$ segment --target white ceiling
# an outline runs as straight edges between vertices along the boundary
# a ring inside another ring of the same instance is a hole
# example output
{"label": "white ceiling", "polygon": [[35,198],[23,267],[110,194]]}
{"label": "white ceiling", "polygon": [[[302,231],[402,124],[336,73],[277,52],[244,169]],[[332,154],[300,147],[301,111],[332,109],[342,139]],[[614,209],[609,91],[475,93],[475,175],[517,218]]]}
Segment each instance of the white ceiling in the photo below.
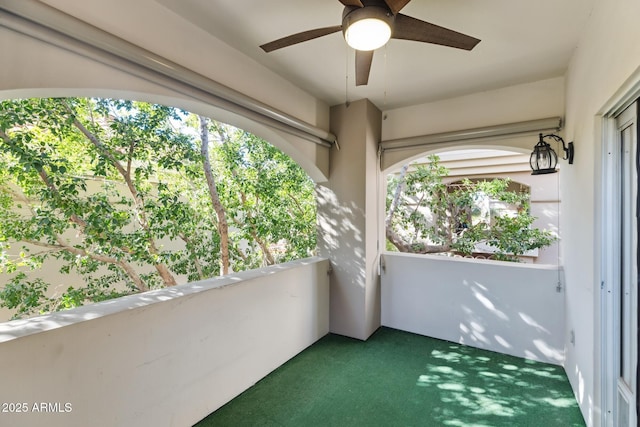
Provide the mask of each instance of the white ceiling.
{"label": "white ceiling", "polygon": [[402,40],[391,40],[388,45],[375,52],[369,83],[366,87],[354,87],[354,52],[347,48],[341,32],[266,54],[257,46],[281,37],[309,29],[340,24],[343,7],[338,0],[253,0],[249,1],[227,0],[156,0],[175,12],[331,105],[354,99],[368,98],[383,110],[563,75],[590,13],[593,0],[413,0],[403,9],[402,13],[479,38],[481,43],[471,52],[434,45]]}
{"label": "white ceiling", "polygon": [[[263,52],[258,45],[301,31],[340,24],[343,7],[337,0],[156,0],[145,2],[143,15],[131,2],[131,10],[140,16],[128,16],[124,21],[135,19],[153,19],[154,13],[173,16],[177,20],[186,20],[234,48],[330,105],[367,97],[383,110],[468,94],[563,75],[579,39],[581,31],[587,23],[594,0],[413,0],[403,9],[402,13],[479,38],[481,42],[471,52],[429,44],[393,39],[384,47],[375,52],[369,83],[366,87],[354,87],[354,52],[347,47],[341,32],[269,53]],[[75,5],[67,10],[83,16],[80,9],[89,10],[87,2],[78,3],[61,0],[44,0],[48,3]],[[125,11],[109,8],[113,15],[112,26],[117,26]],[[105,13],[107,3],[89,1]],[[109,18],[104,16],[100,17],[105,23]]]}

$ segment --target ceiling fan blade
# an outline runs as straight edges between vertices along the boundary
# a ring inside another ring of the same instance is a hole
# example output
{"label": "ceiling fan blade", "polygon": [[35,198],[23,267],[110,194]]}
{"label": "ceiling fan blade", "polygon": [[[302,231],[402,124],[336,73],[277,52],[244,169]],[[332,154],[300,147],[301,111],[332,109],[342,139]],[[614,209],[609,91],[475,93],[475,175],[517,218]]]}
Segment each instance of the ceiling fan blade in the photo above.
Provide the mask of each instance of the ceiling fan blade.
{"label": "ceiling fan blade", "polygon": [[396,15],[402,8],[408,4],[411,0],[384,0],[387,5],[394,15]]}
{"label": "ceiling fan blade", "polygon": [[345,6],[364,7],[364,6],[361,0],[338,0]]}
{"label": "ceiling fan blade", "polygon": [[334,33],[342,30],[342,25],[334,26],[315,29],[302,32],[281,38],[277,40],[264,44],[260,46],[265,52],[269,52],[286,47],[310,40]]}
{"label": "ceiling fan blade", "polygon": [[374,51],[362,51],[356,50],[356,62],[355,66],[356,82],[356,86],[367,85],[369,77]]}
{"label": "ceiling fan blade", "polygon": [[391,38],[410,40],[442,45],[467,50],[472,50],[480,41],[479,39],[433,24],[402,14],[397,14],[395,20],[395,27]]}

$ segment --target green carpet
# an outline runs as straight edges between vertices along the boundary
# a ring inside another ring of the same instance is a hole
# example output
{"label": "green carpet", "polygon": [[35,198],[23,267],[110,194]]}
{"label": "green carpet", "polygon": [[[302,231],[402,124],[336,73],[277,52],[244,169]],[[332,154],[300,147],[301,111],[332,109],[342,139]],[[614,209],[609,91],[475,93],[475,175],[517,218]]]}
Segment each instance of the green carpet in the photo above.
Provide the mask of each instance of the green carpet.
{"label": "green carpet", "polygon": [[565,427],[585,425],[563,369],[559,367],[468,347],[387,328],[381,328],[366,342],[335,335],[328,335],[279,368],[247,391],[200,422],[195,426],[306,426],[464,426],[483,427],[506,426]]}

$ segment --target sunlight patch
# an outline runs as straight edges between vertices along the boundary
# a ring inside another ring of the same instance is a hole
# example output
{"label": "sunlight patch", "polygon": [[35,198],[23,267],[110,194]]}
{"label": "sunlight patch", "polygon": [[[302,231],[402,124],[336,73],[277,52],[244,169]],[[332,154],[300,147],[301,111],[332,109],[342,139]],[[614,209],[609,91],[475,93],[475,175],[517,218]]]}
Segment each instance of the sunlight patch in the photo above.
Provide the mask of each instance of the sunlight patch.
{"label": "sunlight patch", "polygon": [[437,366],[429,369],[431,371],[450,376],[462,377],[465,377],[465,374],[461,372],[457,371],[452,368],[448,366]]}
{"label": "sunlight patch", "polygon": [[487,405],[483,405],[481,409],[474,413],[481,415],[490,415],[505,416],[512,417],[516,415],[514,410],[512,408],[506,407],[498,403],[491,403]]}
{"label": "sunlight patch", "polygon": [[499,402],[484,396],[478,396],[478,405],[481,408],[473,412],[476,414],[483,415],[490,415],[505,416],[512,417],[516,415],[516,411],[514,409],[502,404],[508,402]]}
{"label": "sunlight patch", "polygon": [[495,340],[502,346],[506,348],[510,348],[512,347],[505,339],[498,335],[494,335]]}
{"label": "sunlight patch", "polygon": [[571,398],[545,398],[541,400],[548,404],[558,408],[567,408],[576,405],[576,403],[575,399]]}
{"label": "sunlight patch", "polygon": [[437,366],[433,368],[431,370],[442,373],[447,374],[454,372],[453,368],[452,368],[448,366]]}
{"label": "sunlight patch", "polygon": [[417,381],[416,385],[419,386],[424,387],[428,386],[432,383],[439,381],[439,377],[437,376],[424,375],[420,375]]}
{"label": "sunlight patch", "polygon": [[440,389],[450,391],[464,391],[466,387],[462,384],[456,383],[445,383],[443,384],[439,384],[436,386]]}
{"label": "sunlight patch", "polygon": [[460,420],[448,420],[443,422],[444,425],[450,426],[471,427],[491,427],[490,425],[486,424],[469,424],[468,422]]}
{"label": "sunlight patch", "polygon": [[487,371],[483,371],[478,373],[480,374],[479,375],[492,378],[499,378],[499,375],[495,373]]}
{"label": "sunlight patch", "polygon": [[446,353],[438,350],[434,350],[431,354],[433,357],[446,360],[447,361],[454,362],[458,362],[461,356],[460,354],[453,352],[448,352]]}
{"label": "sunlight patch", "polygon": [[553,373],[543,369],[523,368],[522,371],[528,373],[534,374],[534,375],[551,379],[564,380],[563,376]]}

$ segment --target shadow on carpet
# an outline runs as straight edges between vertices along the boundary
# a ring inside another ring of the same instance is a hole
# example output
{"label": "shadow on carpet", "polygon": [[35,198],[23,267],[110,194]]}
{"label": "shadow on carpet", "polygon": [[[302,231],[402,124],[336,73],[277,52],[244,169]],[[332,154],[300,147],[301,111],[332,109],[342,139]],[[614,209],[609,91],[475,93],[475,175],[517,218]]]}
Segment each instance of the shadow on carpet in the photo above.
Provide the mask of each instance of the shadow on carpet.
{"label": "shadow on carpet", "polygon": [[219,426],[341,426],[448,426],[487,427],[506,426],[559,427],[586,426],[565,374],[561,367],[500,354],[387,328],[381,328],[365,342],[331,334],[326,336],[279,368],[248,390],[198,423],[196,427]]}

